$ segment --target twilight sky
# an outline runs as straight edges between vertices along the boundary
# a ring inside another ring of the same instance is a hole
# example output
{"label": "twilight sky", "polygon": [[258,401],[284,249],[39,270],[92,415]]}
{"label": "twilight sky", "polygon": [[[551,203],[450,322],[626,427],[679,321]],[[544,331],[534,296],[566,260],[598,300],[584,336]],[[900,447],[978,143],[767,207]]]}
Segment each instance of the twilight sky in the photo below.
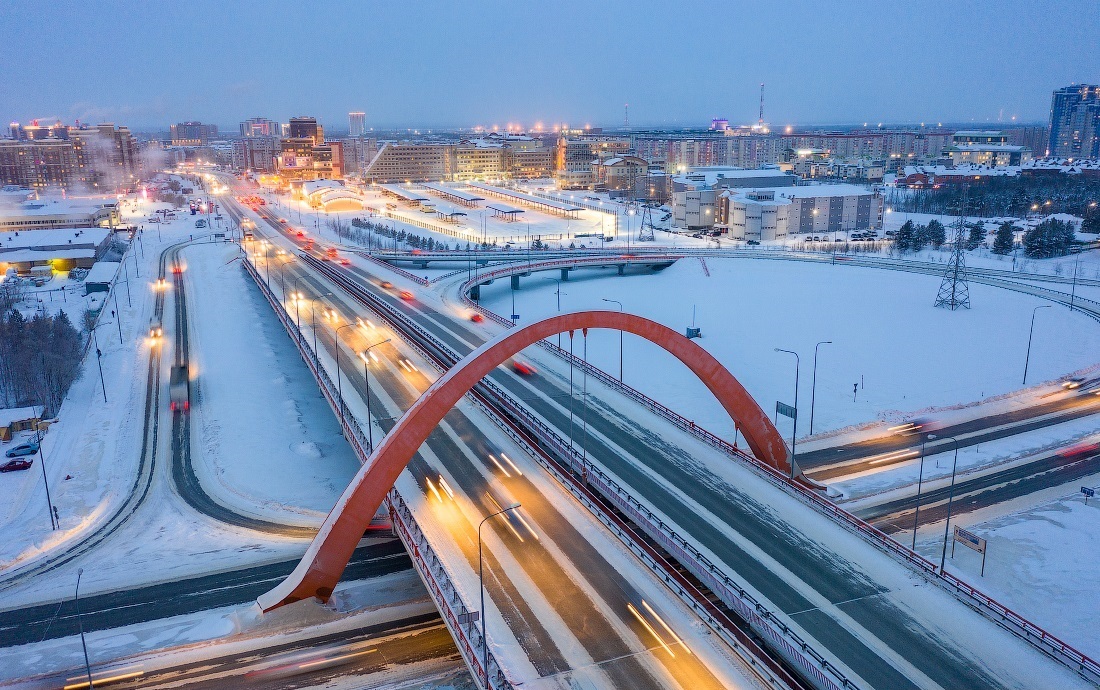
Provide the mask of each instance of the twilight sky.
{"label": "twilight sky", "polygon": [[32,118],[116,122],[136,129],[165,128],[172,122],[194,119],[234,128],[243,118],[315,115],[331,129],[346,129],[348,110],[366,110],[368,127],[423,127],[555,123],[621,126],[624,103],[630,103],[631,125],[703,125],[716,115],[740,124],[756,121],[760,82],[766,82],[765,119],[776,125],[841,123],[1046,121],[1052,89],[1075,82],[1100,83],[1100,7],[1095,0],[1003,0],[987,2],[806,1],[706,2],[497,1],[311,2],[300,0],[151,2],[0,0],[0,44],[5,58],[0,77],[0,119],[26,121]]}

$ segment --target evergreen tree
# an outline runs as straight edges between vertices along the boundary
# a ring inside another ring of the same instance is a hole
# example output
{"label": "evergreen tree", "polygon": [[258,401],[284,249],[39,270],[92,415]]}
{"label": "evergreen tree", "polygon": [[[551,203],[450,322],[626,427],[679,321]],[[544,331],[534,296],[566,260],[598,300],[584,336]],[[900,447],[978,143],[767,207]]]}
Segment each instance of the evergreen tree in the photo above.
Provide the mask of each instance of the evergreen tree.
{"label": "evergreen tree", "polygon": [[984,225],[980,223],[974,223],[969,225],[969,232],[966,244],[967,250],[974,250],[983,244],[985,239],[985,234]]}
{"label": "evergreen tree", "polygon": [[911,247],[912,251],[916,252],[922,250],[929,244],[929,235],[928,226],[924,225],[917,225],[914,230],[913,239]]}
{"label": "evergreen tree", "polygon": [[900,228],[895,236],[895,245],[899,252],[909,252],[913,247],[916,232],[912,220],[907,220]]}
{"label": "evergreen tree", "polygon": [[1005,255],[1012,252],[1014,245],[1014,238],[1015,228],[1010,221],[1006,221],[999,226],[996,232],[993,245],[993,252],[997,254]]}
{"label": "evergreen tree", "polygon": [[1023,241],[1026,255],[1033,258],[1047,258],[1064,254],[1075,240],[1074,225],[1055,218],[1048,218],[1026,232]]}
{"label": "evergreen tree", "polygon": [[929,222],[927,229],[927,235],[928,241],[934,249],[939,249],[946,241],[946,227],[938,220],[934,219]]}
{"label": "evergreen tree", "polygon": [[1089,213],[1087,212],[1081,227],[1081,232],[1095,234],[1100,233],[1100,213],[1096,212],[1096,209],[1089,209],[1095,212]]}

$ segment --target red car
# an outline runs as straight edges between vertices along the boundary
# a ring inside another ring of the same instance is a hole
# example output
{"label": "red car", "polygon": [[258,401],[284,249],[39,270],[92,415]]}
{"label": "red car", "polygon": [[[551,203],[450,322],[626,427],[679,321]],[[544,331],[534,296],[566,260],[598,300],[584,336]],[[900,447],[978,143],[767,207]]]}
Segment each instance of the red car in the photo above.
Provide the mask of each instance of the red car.
{"label": "red car", "polygon": [[0,465],[0,472],[9,472],[29,469],[32,466],[33,460],[15,459],[17,460],[12,460]]}
{"label": "red car", "polygon": [[287,220],[284,218],[280,218],[278,222],[281,224],[287,224]]}
{"label": "red car", "polygon": [[481,313],[475,312],[470,317],[471,321],[476,323],[480,323],[484,321],[484,317]]}
{"label": "red car", "polygon": [[521,375],[526,376],[534,375],[537,371],[533,366],[526,362],[519,360],[514,360],[512,365],[515,371]]}
{"label": "red car", "polygon": [[407,290],[400,291],[400,298],[404,300],[411,300],[414,298],[413,293]]}
{"label": "red car", "polygon": [[1075,458],[1100,454],[1100,443],[1086,443],[1077,444],[1064,449],[1058,452],[1059,456],[1065,458]]}

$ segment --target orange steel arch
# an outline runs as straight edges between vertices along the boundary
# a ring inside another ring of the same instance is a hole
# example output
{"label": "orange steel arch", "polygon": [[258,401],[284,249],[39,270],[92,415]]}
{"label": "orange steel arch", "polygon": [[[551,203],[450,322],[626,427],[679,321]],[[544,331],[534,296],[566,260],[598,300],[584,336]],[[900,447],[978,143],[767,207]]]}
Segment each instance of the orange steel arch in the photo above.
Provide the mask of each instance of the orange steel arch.
{"label": "orange steel arch", "polygon": [[756,458],[789,476],[792,472],[788,449],[771,420],[733,375],[707,351],[681,334],[651,320],[624,312],[596,310],[563,314],[508,331],[480,346],[444,374],[417,400],[375,450],[350,483],[326,519],[297,568],[283,582],[257,599],[264,612],[294,601],[312,597],[328,600],[363,534],[401,472],[446,413],[487,374],[526,347],[558,333],[594,328],[623,330],[658,345],[679,359],[708,387],[736,423]]}

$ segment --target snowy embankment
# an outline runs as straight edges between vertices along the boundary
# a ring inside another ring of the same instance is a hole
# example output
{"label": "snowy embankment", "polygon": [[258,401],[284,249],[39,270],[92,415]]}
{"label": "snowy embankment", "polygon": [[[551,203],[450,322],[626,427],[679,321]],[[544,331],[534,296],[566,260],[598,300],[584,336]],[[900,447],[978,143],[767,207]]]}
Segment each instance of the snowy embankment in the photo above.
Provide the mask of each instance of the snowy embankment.
{"label": "snowy embankment", "polygon": [[[773,348],[792,349],[801,355],[799,436],[809,431],[815,343],[832,340],[819,348],[813,410],[815,434],[877,419],[897,420],[916,410],[953,406],[1007,393],[1020,387],[1032,309],[1048,301],[979,284],[970,284],[972,309],[953,312],[933,307],[940,280],[938,276],[796,262],[708,259],[709,278],[698,259],[684,259],[660,274],[614,277],[607,272],[576,270],[561,288],[561,311],[619,308],[608,300],[620,300],[625,310],[654,319],[680,332],[693,324],[703,330],[699,343],[726,365],[770,415],[777,401],[794,402],[795,358]],[[623,361],[625,382],[720,435],[733,438],[732,422],[706,389],[679,363],[648,342],[626,335]],[[1100,325],[1083,315],[1058,307],[1040,312],[1032,341],[1028,381],[1035,384],[1098,363]],[[546,274],[533,274],[513,294],[506,280],[482,288],[483,304],[499,314],[520,313],[522,325],[556,313],[556,283]],[[588,337],[588,360],[613,375],[619,372],[619,334],[595,330]],[[780,420],[781,431],[790,435],[789,421]],[[573,350],[580,356],[583,342],[577,337]]]}
{"label": "snowy embankment", "polygon": [[200,245],[186,250],[189,316],[191,323],[191,362],[194,373],[192,389],[198,399],[192,410],[192,459],[205,490],[220,502],[242,513],[285,523],[318,526],[359,467],[358,460],[341,435],[339,425],[292,343],[256,287],[233,259],[239,254],[235,245]]}

